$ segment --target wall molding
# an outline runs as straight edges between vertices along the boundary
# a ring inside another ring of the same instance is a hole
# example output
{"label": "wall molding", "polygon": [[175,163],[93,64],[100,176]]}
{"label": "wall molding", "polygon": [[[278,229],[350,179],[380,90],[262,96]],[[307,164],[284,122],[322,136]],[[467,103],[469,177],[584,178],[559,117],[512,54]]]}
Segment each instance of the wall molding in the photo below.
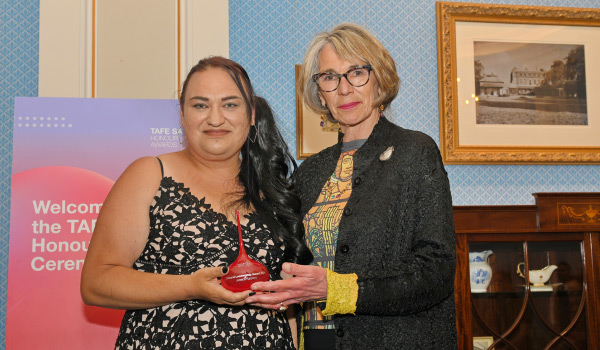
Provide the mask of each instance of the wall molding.
{"label": "wall molding", "polygon": [[[40,54],[38,83],[39,87],[39,96],[50,97],[98,97],[98,0],[40,0]],[[154,94],[148,98],[175,98],[188,71],[201,58],[212,55],[218,55],[229,57],[229,2],[222,0],[171,0],[174,17],[167,20],[175,24],[172,46],[176,49],[171,55],[174,67],[169,64],[168,70],[175,69],[169,88],[164,88],[159,97]],[[140,98],[139,94],[128,96],[128,91],[122,91],[121,86],[115,86],[115,95],[124,98]],[[111,87],[103,83],[100,96],[111,96]],[[100,3],[104,6],[119,6],[118,1]],[[138,84],[142,90],[147,81],[133,81],[132,84]],[[142,63],[146,58],[142,53],[139,58]],[[164,78],[156,83],[164,85]],[[130,90],[137,90],[135,86]]]}

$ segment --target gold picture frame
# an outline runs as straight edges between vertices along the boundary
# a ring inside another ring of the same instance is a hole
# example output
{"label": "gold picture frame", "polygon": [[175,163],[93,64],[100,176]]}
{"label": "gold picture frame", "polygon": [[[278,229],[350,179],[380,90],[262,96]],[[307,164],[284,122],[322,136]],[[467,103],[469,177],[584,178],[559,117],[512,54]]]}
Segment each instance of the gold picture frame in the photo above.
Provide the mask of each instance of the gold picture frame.
{"label": "gold picture frame", "polygon": [[[320,115],[311,110],[303,103],[301,95],[296,91],[296,151],[297,159],[305,159],[314,154],[336,143],[338,139],[337,124],[331,124],[324,115]],[[300,73],[301,65],[295,65],[295,78],[297,82]]]}
{"label": "gold picture frame", "polygon": [[[600,66],[600,9],[478,4],[451,2],[436,2],[440,125],[440,146],[444,163],[452,164],[600,164]],[[579,70],[566,72],[565,66],[575,66],[569,57],[578,57]],[[555,60],[551,64],[533,68],[533,63],[538,64],[541,57]],[[558,71],[563,66],[561,80],[552,81],[554,72]],[[486,71],[485,64],[499,70],[504,76]],[[556,56],[545,56],[540,53],[549,48]],[[513,56],[514,51],[530,55]],[[567,57],[558,52],[569,49]]]}

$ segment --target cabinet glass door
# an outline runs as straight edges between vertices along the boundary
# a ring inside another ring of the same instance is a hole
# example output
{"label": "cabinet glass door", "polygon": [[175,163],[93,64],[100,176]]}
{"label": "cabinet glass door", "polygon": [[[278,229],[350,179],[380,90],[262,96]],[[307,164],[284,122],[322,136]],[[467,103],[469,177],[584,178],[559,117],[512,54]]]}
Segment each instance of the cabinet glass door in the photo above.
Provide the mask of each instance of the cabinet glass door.
{"label": "cabinet glass door", "polygon": [[[469,246],[469,264],[471,279],[472,322],[474,342],[474,349],[486,349],[495,341],[500,339],[502,335],[514,328],[515,320],[518,319],[526,296],[526,289],[523,280],[516,274],[517,262],[521,260],[524,254],[524,242],[471,242]],[[485,273],[480,272],[481,264],[477,262],[477,253],[486,252],[487,258],[485,262],[491,269],[491,277],[485,290],[478,286],[478,277]]]}
{"label": "cabinet glass door", "polygon": [[[550,242],[526,241],[524,242],[470,242],[469,247],[469,262],[471,277],[472,328],[474,340],[474,349],[586,349],[586,301],[584,295],[585,275],[581,241],[564,241]],[[486,280],[488,269],[490,279]]]}

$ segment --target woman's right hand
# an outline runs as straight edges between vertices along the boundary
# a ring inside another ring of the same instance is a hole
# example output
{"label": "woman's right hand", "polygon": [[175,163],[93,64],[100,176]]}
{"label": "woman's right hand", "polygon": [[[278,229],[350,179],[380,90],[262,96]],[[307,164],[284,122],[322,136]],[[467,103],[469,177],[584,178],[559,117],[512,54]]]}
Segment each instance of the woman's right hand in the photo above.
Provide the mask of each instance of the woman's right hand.
{"label": "woman's right hand", "polygon": [[220,278],[224,276],[228,273],[228,267],[224,266],[222,267],[207,267],[198,270],[191,275],[192,281],[190,288],[191,299],[200,299],[212,302],[221,305],[232,305],[239,306],[245,304],[245,300],[249,295],[251,290],[236,293],[228,290],[223,287],[220,282]]}
{"label": "woman's right hand", "polygon": [[[285,273],[294,277],[276,281],[260,282],[253,283],[252,288],[258,293],[246,299],[246,303],[270,309],[279,309],[279,307],[306,301],[317,300],[324,300],[327,296],[327,274],[326,269],[321,267],[308,265],[301,265],[285,262],[282,268]],[[266,293],[259,293],[262,291],[266,291]]]}

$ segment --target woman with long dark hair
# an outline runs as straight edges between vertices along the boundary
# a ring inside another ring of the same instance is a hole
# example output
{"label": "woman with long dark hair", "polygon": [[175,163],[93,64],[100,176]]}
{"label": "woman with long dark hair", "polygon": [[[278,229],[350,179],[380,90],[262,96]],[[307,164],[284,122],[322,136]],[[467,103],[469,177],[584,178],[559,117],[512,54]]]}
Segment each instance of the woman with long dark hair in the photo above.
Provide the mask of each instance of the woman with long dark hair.
{"label": "woman with long dark hair", "polygon": [[221,286],[221,279],[238,255],[238,234],[235,215],[241,213],[241,225],[247,254],[267,267],[271,281],[280,279],[282,262],[305,264],[311,261],[312,255],[302,240],[303,232],[299,215],[300,201],[290,190],[290,177],[297,167],[276,126],[271,109],[266,101],[255,94],[246,71],[237,63],[221,57],[202,59],[189,73],[180,92],[181,123],[186,146],[182,151],[138,159],[129,166],[117,181],[106,199],[98,219],[82,272],[81,293],[86,304],[126,310],[116,345],[116,349],[173,349],[206,348],[293,349],[294,320],[292,309],[270,310],[244,305],[251,291],[233,292]]}

